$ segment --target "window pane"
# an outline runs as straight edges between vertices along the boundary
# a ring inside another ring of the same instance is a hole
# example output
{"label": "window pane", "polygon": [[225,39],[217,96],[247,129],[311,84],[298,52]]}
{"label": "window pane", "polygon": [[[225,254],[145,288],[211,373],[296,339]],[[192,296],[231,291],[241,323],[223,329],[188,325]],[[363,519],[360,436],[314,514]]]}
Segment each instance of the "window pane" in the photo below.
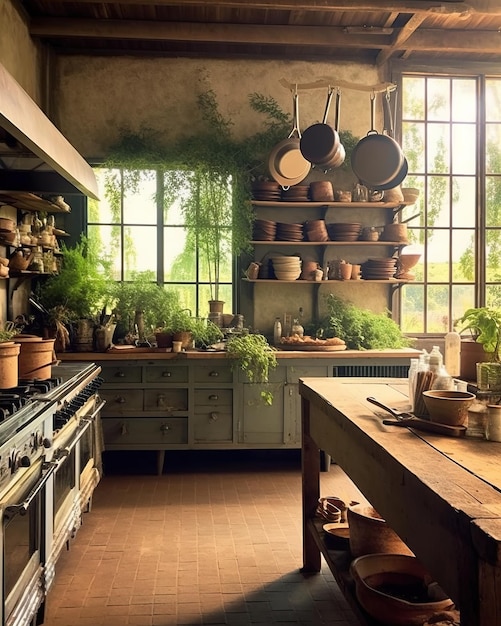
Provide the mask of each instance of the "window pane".
{"label": "window pane", "polygon": [[155,226],[134,226],[134,227],[124,227],[124,280],[130,280],[132,272],[137,271],[141,272],[147,270],[154,271],[156,276],[157,260],[157,231]]}
{"label": "window pane", "polygon": [[501,174],[501,125],[497,124],[486,124],[486,168],[487,174]]}
{"label": "window pane", "polygon": [[468,309],[474,307],[475,296],[474,287],[473,285],[453,285],[452,290],[452,322],[451,327],[454,327],[455,321],[456,320],[463,316],[464,312]]}
{"label": "window pane", "polygon": [[427,113],[428,120],[448,121],[450,118],[450,83],[449,79],[444,79],[440,78],[436,79],[430,78],[427,82],[427,86],[428,90],[427,95],[428,108]]}
{"label": "window pane", "polygon": [[401,291],[402,295],[402,305],[401,327],[404,333],[414,334],[415,333],[419,334],[425,331],[422,314],[424,307],[423,303],[424,299],[424,286],[417,284],[409,284],[403,286]]}
{"label": "window pane", "polygon": [[89,199],[89,214],[88,218],[90,222],[109,223],[114,223],[119,224],[121,220],[121,206],[120,201],[116,202],[112,202],[112,200],[118,198],[114,192],[116,190],[120,191],[121,183],[121,179],[120,170],[110,170],[102,168],[95,168],[95,173],[98,186],[98,191],[99,201]]}
{"label": "window pane", "polygon": [[429,185],[426,208],[426,219],[428,227],[436,226],[446,228],[450,227],[450,178],[435,176],[429,178]]}
{"label": "window pane", "polygon": [[486,122],[501,122],[501,80],[486,80]]}
{"label": "window pane", "polygon": [[449,324],[449,285],[431,285],[428,288],[427,315],[427,332],[432,333],[443,333],[447,332]]}
{"label": "window pane", "polygon": [[450,249],[448,236],[447,232],[434,229],[432,236],[428,235],[427,246],[428,254],[426,272],[428,281],[433,282],[449,282],[449,269]]}
{"label": "window pane", "polygon": [[126,192],[123,198],[123,222],[126,224],[156,224],[157,219],[156,196],[156,171],[145,170],[143,171],[133,171],[125,172],[124,176]]}
{"label": "window pane", "polygon": [[476,143],[476,128],[474,125],[458,124],[452,124],[452,170],[454,174],[474,174],[476,170],[476,153],[475,149]]}
{"label": "window pane", "polygon": [[420,120],[424,120],[424,113],[425,113],[423,104],[425,101],[425,79],[422,77],[416,77],[406,76],[404,79],[404,88],[402,93],[403,119]]}
{"label": "window pane", "polygon": [[486,266],[486,280],[489,282],[494,282],[496,281],[501,282],[501,229],[493,229],[487,231],[486,244],[487,261]]}
{"label": "window pane", "polygon": [[112,262],[112,273],[115,280],[120,280],[121,274],[121,248],[120,231],[118,226],[90,225],[89,224],[87,233],[89,238],[98,242],[101,249],[105,250],[107,255]]}
{"label": "window pane", "polygon": [[168,227],[164,229],[164,275],[166,281],[187,282],[192,282],[196,281],[197,275],[197,264],[195,248],[193,244],[188,245],[188,232],[186,228],[178,227]]}
{"label": "window pane", "polygon": [[475,258],[474,251],[474,231],[470,230],[452,230],[452,249],[453,273],[452,278],[453,282],[473,282],[475,278],[475,273],[474,262]]}
{"label": "window pane", "polygon": [[476,82],[470,79],[456,79],[452,80],[452,88],[453,92],[452,99],[452,120],[459,122],[476,122],[477,112],[477,105]]}
{"label": "window pane", "polygon": [[449,172],[450,166],[450,126],[436,123],[428,125],[427,163],[427,170],[431,173],[445,173]]}
{"label": "window pane", "polygon": [[476,179],[473,177],[453,177],[452,221],[452,227],[474,227],[476,216]]}
{"label": "window pane", "polygon": [[486,178],[486,225],[489,227],[501,227],[501,177],[496,177],[492,176]]}
{"label": "window pane", "polygon": [[403,123],[403,130],[402,149],[408,162],[409,167],[409,171],[416,172],[425,172],[425,125],[418,123]]}

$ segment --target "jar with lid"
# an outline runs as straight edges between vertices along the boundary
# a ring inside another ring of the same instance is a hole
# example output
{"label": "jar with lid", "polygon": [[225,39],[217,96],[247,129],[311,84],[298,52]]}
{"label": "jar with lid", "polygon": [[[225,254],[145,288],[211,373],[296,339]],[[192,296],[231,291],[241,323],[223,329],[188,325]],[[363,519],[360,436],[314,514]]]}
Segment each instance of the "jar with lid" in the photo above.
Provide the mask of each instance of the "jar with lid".
{"label": "jar with lid", "polygon": [[279,345],[281,341],[282,333],[282,326],[281,321],[279,317],[275,318],[273,335],[274,339],[274,343],[275,345]]}

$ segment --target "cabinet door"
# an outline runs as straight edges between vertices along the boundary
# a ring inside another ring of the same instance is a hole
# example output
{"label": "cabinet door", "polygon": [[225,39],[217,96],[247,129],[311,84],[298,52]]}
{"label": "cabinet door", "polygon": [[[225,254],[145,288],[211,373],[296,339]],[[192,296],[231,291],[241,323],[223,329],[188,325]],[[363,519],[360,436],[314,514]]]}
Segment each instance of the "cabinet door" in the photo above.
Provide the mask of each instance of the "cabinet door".
{"label": "cabinet door", "polygon": [[281,445],[286,443],[284,436],[284,398],[283,394],[284,382],[270,383],[266,387],[273,395],[273,402],[271,406],[266,405],[260,393],[264,388],[262,384],[243,384],[243,408],[238,442],[248,444],[276,444]]}

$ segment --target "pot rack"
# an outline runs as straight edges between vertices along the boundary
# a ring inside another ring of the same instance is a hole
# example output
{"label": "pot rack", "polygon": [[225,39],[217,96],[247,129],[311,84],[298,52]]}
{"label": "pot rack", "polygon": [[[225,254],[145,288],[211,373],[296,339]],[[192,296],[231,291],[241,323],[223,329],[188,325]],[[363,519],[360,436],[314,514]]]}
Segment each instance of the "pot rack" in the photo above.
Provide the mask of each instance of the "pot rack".
{"label": "pot rack", "polygon": [[374,93],[391,93],[397,89],[397,85],[390,82],[384,82],[373,85],[367,85],[334,79],[322,78],[313,82],[305,83],[292,83],[284,79],[280,79],[279,83],[284,87],[289,89],[294,92],[300,90],[306,90],[335,87],[339,89],[341,88]]}

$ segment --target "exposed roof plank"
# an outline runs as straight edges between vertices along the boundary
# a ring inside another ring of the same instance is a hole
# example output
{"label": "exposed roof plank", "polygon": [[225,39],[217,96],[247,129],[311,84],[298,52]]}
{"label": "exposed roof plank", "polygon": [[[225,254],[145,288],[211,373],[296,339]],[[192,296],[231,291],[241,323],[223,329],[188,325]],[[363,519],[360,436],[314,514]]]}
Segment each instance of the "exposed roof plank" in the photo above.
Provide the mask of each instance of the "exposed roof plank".
{"label": "exposed roof plank", "polygon": [[421,14],[414,14],[409,20],[397,33],[390,47],[381,51],[376,60],[377,65],[381,66],[390,58],[395,50],[402,49],[403,45],[420,26],[426,18],[426,16]]}

